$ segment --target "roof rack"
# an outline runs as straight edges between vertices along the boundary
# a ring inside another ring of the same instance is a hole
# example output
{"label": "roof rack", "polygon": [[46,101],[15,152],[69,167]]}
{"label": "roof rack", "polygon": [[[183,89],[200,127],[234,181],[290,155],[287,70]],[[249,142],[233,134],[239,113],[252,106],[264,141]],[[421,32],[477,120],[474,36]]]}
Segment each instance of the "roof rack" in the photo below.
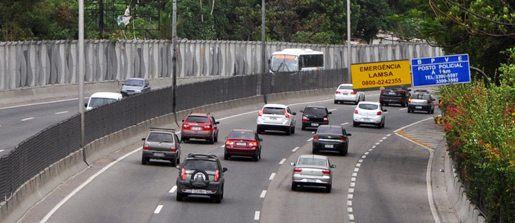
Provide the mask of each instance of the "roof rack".
{"label": "roof rack", "polygon": [[174,132],[177,131],[175,129],[167,128],[152,127],[150,127],[151,132],[153,130],[162,130]]}

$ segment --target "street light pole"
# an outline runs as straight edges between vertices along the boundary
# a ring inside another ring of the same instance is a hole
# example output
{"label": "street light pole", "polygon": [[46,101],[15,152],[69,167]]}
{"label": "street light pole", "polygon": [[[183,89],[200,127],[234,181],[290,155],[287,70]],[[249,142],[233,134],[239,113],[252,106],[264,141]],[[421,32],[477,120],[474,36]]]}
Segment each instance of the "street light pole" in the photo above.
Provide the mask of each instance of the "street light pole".
{"label": "street light pole", "polygon": [[260,79],[260,92],[263,96],[264,103],[267,104],[267,96],[265,91],[264,90],[264,80],[267,70],[266,48],[265,43],[266,39],[265,18],[266,13],[265,0],[262,0],[261,4],[262,6],[262,15],[261,34],[261,45],[262,51],[261,49],[262,55],[262,71]]}
{"label": "street light pole", "polygon": [[[172,69],[173,81],[172,98],[173,102],[172,103],[172,111],[176,114],[176,87],[177,89],[176,77],[177,75],[176,70],[177,64],[176,66],[177,60],[176,54],[177,36],[176,30],[177,4],[177,0],[173,0],[173,5],[172,26],[172,49],[173,47],[172,54]],[[176,125],[177,123],[177,118],[175,114],[175,116]]]}
{"label": "street light pole", "polygon": [[347,58],[348,72],[348,76],[347,81],[348,79],[350,83],[352,83],[351,66],[351,30],[350,11],[350,0],[347,0]]}
{"label": "street light pole", "polygon": [[83,150],[83,159],[86,164],[89,165],[86,158],[85,139],[85,117],[84,111],[85,107],[84,102],[84,48],[84,0],[79,0],[79,27],[78,34],[79,32],[78,41],[78,62],[79,70],[78,68],[79,90],[79,96],[78,94],[79,102],[79,108],[81,119],[81,141],[80,145]]}

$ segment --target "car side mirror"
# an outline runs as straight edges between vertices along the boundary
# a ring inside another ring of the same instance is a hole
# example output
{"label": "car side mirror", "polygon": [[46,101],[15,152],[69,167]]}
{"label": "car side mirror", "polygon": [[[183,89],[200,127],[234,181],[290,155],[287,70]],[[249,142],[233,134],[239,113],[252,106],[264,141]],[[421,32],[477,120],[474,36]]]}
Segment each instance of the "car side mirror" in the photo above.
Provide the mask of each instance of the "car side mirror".
{"label": "car side mirror", "polygon": [[352,134],[351,133],[347,133],[347,136],[352,136]]}
{"label": "car side mirror", "polygon": [[335,164],[331,164],[330,167],[332,168],[336,168],[336,165]]}
{"label": "car side mirror", "polygon": [[328,112],[328,114],[332,114],[332,112]]}
{"label": "car side mirror", "polygon": [[217,124],[220,124],[220,122],[218,121],[214,122]]}
{"label": "car side mirror", "polygon": [[262,142],[264,140],[261,138],[259,138],[258,141]]}
{"label": "car side mirror", "polygon": [[184,122],[184,120],[181,121]]}
{"label": "car side mirror", "polygon": [[180,165],[176,165],[176,168],[180,170],[181,170],[181,166]]}
{"label": "car side mirror", "polygon": [[299,111],[302,113],[304,113],[304,111],[302,110]]}
{"label": "car side mirror", "polygon": [[293,162],[290,163],[291,166],[295,166],[295,163]]}
{"label": "car side mirror", "polygon": [[147,140],[145,139],[147,138],[142,138],[143,141]]}
{"label": "car side mirror", "polygon": [[296,112],[291,113],[294,115],[296,115]]}
{"label": "car side mirror", "polygon": [[387,112],[387,109],[383,109],[384,112]]}
{"label": "car side mirror", "polygon": [[222,170],[222,172],[226,172],[228,169],[225,167],[223,167]]}

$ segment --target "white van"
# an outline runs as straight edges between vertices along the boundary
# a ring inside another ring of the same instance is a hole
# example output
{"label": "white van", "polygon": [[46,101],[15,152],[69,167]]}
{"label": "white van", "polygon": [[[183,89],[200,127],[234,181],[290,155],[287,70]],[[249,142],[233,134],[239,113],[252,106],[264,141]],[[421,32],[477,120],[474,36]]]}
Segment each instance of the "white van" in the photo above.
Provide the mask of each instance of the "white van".
{"label": "white van", "polygon": [[97,107],[110,103],[117,101],[122,99],[123,97],[121,93],[105,92],[97,92],[90,96],[89,100],[88,101],[85,105],[86,109],[86,111],[88,111],[96,107]]}

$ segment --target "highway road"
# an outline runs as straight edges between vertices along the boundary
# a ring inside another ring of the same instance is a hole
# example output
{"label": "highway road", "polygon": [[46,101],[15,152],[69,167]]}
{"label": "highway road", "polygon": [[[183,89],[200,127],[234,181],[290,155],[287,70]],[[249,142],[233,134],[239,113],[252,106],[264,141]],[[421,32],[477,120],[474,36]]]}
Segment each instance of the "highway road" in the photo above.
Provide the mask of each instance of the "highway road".
{"label": "highway road", "polygon": [[[311,153],[312,131],[302,131],[298,124],[294,135],[289,136],[271,131],[261,135],[263,142],[262,159],[257,162],[244,158],[222,159],[223,166],[227,167],[224,199],[221,204],[213,203],[210,199],[201,197],[190,197],[181,202],[175,200],[175,181],[179,171],[168,162],[155,161],[146,166],[141,165],[141,141],[130,145],[119,151],[108,155],[62,185],[32,208],[19,222],[64,222],[205,222],[437,222],[431,208],[428,195],[426,175],[430,153],[427,149],[394,134],[395,130],[415,122],[429,118],[440,112],[436,109],[435,114],[407,113],[406,108],[395,106],[385,106],[388,110],[384,129],[364,126],[352,128],[352,116],[354,104],[334,104],[331,96],[299,104],[290,104],[293,111],[297,112],[296,118],[299,124],[301,120],[300,111],[307,105],[326,105],[333,113],[330,117],[330,124],[344,126],[351,135],[348,156],[325,153],[336,166],[334,170],[333,190],[330,194],[315,188],[307,188],[296,191],[290,191],[292,168],[289,164],[301,154]],[[238,114],[224,115],[211,112],[220,122],[220,141],[212,145],[201,141],[182,144],[183,156],[188,153],[211,153],[223,158],[223,139],[232,128],[255,129],[258,110]],[[367,92],[367,100],[378,101],[378,92]]]}

